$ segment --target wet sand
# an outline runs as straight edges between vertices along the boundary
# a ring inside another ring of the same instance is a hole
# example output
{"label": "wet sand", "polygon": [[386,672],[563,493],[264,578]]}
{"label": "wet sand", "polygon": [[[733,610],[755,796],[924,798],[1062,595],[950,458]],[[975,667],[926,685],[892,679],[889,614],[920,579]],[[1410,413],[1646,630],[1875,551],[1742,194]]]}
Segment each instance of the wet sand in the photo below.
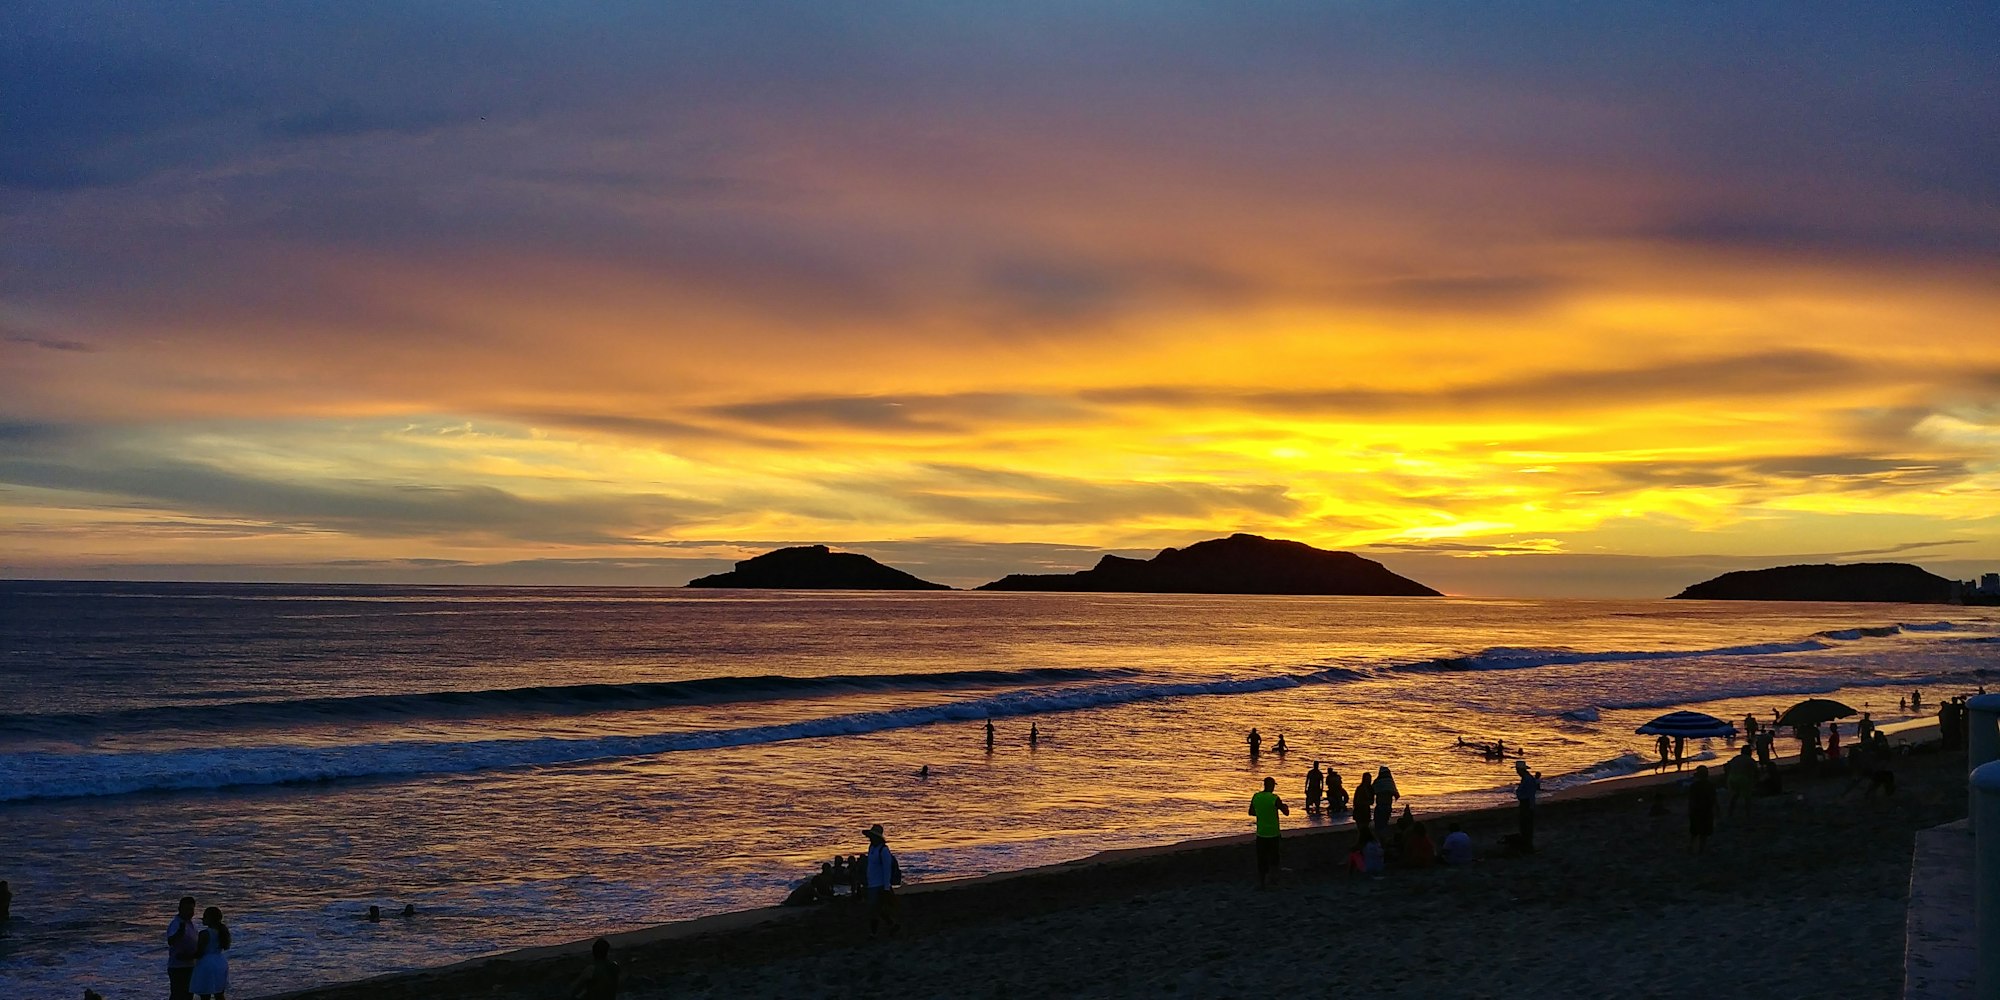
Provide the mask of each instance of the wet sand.
{"label": "wet sand", "polygon": [[[1750,817],[1722,818],[1706,855],[1689,855],[1686,814],[1671,774],[1600,783],[1594,796],[1548,800],[1540,807],[1535,855],[1506,856],[1499,837],[1514,828],[1511,808],[1460,815],[1482,856],[1466,869],[1392,870],[1380,879],[1346,877],[1337,865],[1352,832],[1321,829],[1286,837],[1281,885],[1257,891],[1248,837],[1235,837],[1111,854],[1030,871],[905,888],[900,894],[901,934],[871,941],[861,908],[845,899],[822,907],[747,911],[616,935],[614,956],[626,970],[625,996],[640,998],[838,996],[1218,996],[1299,991],[1342,997],[1893,997],[1901,989],[1904,909],[1914,831],[1965,815],[1964,753],[1921,752],[1897,759],[1898,794],[1868,798],[1844,776],[1812,779],[1788,771],[1786,796],[1758,799]],[[588,943],[571,944],[287,995],[295,1000],[555,997],[584,964]],[[1654,788],[1662,789],[1670,815],[1650,816]]]}

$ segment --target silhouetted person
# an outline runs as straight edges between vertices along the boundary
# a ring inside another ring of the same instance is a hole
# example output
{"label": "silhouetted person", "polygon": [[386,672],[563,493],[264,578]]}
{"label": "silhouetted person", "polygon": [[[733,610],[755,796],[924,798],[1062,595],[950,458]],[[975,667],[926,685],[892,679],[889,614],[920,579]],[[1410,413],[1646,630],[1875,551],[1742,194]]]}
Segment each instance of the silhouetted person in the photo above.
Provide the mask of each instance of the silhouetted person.
{"label": "silhouetted person", "polygon": [[1281,757],[1286,756],[1288,749],[1284,735],[1281,731],[1273,748],[1276,754]]}
{"label": "silhouetted person", "polygon": [[1375,799],[1374,776],[1364,771],[1361,780],[1354,793],[1352,803],[1352,815],[1357,826],[1366,827],[1372,824]]}
{"label": "silhouetted person", "polygon": [[189,985],[198,956],[199,931],[195,921],[196,898],[184,895],[179,901],[177,915],[170,921],[166,934],[168,958],[167,969],[170,986],[170,1000],[191,1000]]}
{"label": "silhouetted person", "polygon": [[407,919],[413,918],[416,914],[416,909],[414,904],[406,904],[400,913],[401,917]]}
{"label": "silhouetted person", "polygon": [[1783,794],[1783,788],[1781,774],[1775,763],[1766,761],[1761,768],[1758,786],[1758,794],[1762,796],[1777,796]]}
{"label": "silhouetted person", "polygon": [[818,901],[816,892],[810,878],[791,890],[779,905],[793,907],[812,905]]}
{"label": "silhouetted person", "polygon": [[1328,767],[1326,786],[1326,808],[1331,814],[1347,810],[1350,796],[1344,786],[1342,776],[1336,771]]}
{"label": "silhouetted person", "polygon": [[1357,832],[1357,851],[1360,857],[1359,872],[1372,877],[1380,877],[1386,868],[1384,853],[1380,840],[1372,831],[1364,828]]}
{"label": "silhouetted person", "polygon": [[1524,761],[1518,759],[1515,764],[1518,781],[1516,789],[1518,824],[1521,850],[1530,852],[1534,851],[1534,842],[1536,803],[1540,788],[1541,776],[1539,772],[1531,772]]}
{"label": "silhouetted person", "polygon": [[204,911],[202,919],[203,928],[197,940],[197,960],[190,979],[189,990],[207,1000],[225,1000],[228,987],[228,963],[227,952],[231,945],[231,936],[218,907],[211,906]]}
{"label": "silhouetted person", "polygon": [[1870,742],[1876,729],[1871,717],[1871,713],[1864,711],[1858,724],[1857,730],[1859,740],[1864,743]]}
{"label": "silhouetted person", "polygon": [[1289,807],[1275,792],[1276,778],[1265,777],[1263,791],[1252,795],[1247,813],[1256,819],[1256,855],[1258,888],[1266,888],[1270,876],[1276,872],[1279,862],[1280,826],[1279,813],[1289,815]]}
{"label": "silhouetted person", "polygon": [[1314,761],[1310,770],[1305,774],[1304,783],[1305,811],[1309,816],[1317,812],[1322,798],[1325,776],[1318,761]]}
{"label": "silhouetted person", "polygon": [[985,745],[987,750],[991,751],[995,745],[996,731],[993,723],[990,719],[985,722]]}
{"label": "silhouetted person", "polygon": [[11,901],[14,895],[7,880],[0,880],[0,925],[5,923],[11,918]]}
{"label": "silhouetted person", "polygon": [[1688,790],[1688,809],[1690,836],[1690,851],[1695,854],[1704,852],[1709,838],[1713,833],[1716,802],[1716,789],[1706,765],[1700,765],[1697,769],[1695,777]]}
{"label": "silhouetted person", "polygon": [[1751,801],[1755,793],[1757,766],[1752,757],[1752,748],[1746,745],[1724,765],[1724,783],[1728,793],[1727,814],[1733,818],[1740,800],[1747,815],[1752,809]]}
{"label": "silhouetted person", "polygon": [[1661,733],[1656,740],[1656,747],[1659,759],[1658,770],[1663,771],[1670,761],[1672,740],[1667,736]]}
{"label": "silhouetted person", "polygon": [[1682,736],[1675,736],[1673,740],[1673,752],[1676,770],[1680,770],[1684,767],[1686,738]]}
{"label": "silhouetted person", "polygon": [[1429,837],[1424,822],[1415,822],[1412,826],[1405,851],[1405,860],[1410,868],[1429,868],[1436,862],[1436,846]]}
{"label": "silhouetted person", "polygon": [[1029,735],[1029,741],[1031,748],[1037,746],[1039,741],[1039,737],[1038,724],[1031,722],[1031,727]]}
{"label": "silhouetted person", "polygon": [[366,919],[371,922],[379,922],[381,918],[380,905],[370,905],[366,915]]}
{"label": "silhouetted person", "polygon": [[1373,787],[1374,801],[1374,826],[1379,835],[1389,827],[1394,815],[1394,802],[1401,796],[1390,769],[1385,765],[1379,768],[1375,778]]}
{"label": "silhouetted person", "polygon": [[896,880],[897,862],[886,841],[883,825],[877,823],[864,832],[870,843],[866,861],[866,882],[869,905],[869,930],[872,937],[879,924],[886,924],[893,935],[901,928],[894,916],[895,905],[894,886]]}
{"label": "silhouetted person", "polygon": [[1250,755],[1253,759],[1258,757],[1261,753],[1262,737],[1258,730],[1253,727],[1246,736],[1246,742],[1248,746]]}
{"label": "silhouetted person", "polygon": [[1404,858],[1408,849],[1411,830],[1416,824],[1411,808],[1406,804],[1395,822],[1394,856],[1399,860]]}
{"label": "silhouetted person", "polygon": [[1759,722],[1754,714],[1746,712],[1744,719],[1744,730],[1748,739],[1754,740],[1758,733],[1759,729]]}
{"label": "silhouetted person", "polygon": [[610,945],[607,939],[600,937],[593,941],[591,949],[592,959],[590,964],[571,985],[569,996],[574,1000],[615,1000],[619,989],[620,969],[610,958]]}
{"label": "silhouetted person", "polygon": [[922,780],[927,779],[930,775],[929,769],[927,763],[921,766],[917,776]]}

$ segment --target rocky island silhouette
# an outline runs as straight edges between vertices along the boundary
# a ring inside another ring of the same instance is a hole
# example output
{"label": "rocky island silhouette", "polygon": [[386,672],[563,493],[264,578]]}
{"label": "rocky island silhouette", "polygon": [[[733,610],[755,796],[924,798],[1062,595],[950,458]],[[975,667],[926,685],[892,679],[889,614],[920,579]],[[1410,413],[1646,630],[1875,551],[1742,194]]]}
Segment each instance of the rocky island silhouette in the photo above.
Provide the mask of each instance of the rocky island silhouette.
{"label": "rocky island silhouette", "polygon": [[834,553],[825,545],[808,545],[775,550],[737,563],[734,570],[691,580],[686,586],[693,588],[795,589],[808,590],[854,589],[879,590],[952,590],[949,586],[928,581],[882,564],[867,556],[856,553]]}
{"label": "rocky island silhouette", "polygon": [[1906,563],[1854,563],[1850,564],[1806,564],[1729,572],[1686,588],[1672,599],[1860,602],[1943,603],[1950,601],[1954,590],[1953,581]]}
{"label": "rocky island silhouette", "polygon": [[1107,554],[1091,569],[1069,574],[1014,574],[976,589],[991,591],[1013,591],[1370,596],[1442,596],[1440,592],[1388,570],[1382,564],[1349,552],[1326,550],[1295,541],[1271,539],[1240,533],[1179,548],[1167,548],[1148,561]]}

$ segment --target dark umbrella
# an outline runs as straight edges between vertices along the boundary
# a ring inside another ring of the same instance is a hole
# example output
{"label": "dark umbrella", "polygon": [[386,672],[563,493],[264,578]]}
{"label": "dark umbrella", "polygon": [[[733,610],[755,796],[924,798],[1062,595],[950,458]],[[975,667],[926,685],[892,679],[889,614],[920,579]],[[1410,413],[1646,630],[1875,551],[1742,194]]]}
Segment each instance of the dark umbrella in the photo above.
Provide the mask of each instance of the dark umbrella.
{"label": "dark umbrella", "polygon": [[1783,727],[1795,727],[1816,726],[1831,720],[1856,715],[1856,710],[1835,700],[1819,698],[1812,698],[1800,702],[1785,710],[1777,721],[1777,725]]}
{"label": "dark umbrella", "polygon": [[1690,738],[1706,738],[1732,736],[1738,732],[1733,724],[1706,714],[1689,711],[1679,711],[1664,715],[1636,728],[1635,732],[1640,734]]}

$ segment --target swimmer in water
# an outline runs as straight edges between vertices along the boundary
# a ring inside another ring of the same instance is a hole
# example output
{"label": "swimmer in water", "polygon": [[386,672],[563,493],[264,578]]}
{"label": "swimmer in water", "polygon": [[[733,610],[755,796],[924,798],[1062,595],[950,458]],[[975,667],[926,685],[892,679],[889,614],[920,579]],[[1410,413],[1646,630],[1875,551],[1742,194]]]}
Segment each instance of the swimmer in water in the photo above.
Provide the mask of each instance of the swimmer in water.
{"label": "swimmer in water", "polygon": [[918,774],[919,779],[927,779],[929,776],[929,769],[927,764],[925,764],[920,767]]}

